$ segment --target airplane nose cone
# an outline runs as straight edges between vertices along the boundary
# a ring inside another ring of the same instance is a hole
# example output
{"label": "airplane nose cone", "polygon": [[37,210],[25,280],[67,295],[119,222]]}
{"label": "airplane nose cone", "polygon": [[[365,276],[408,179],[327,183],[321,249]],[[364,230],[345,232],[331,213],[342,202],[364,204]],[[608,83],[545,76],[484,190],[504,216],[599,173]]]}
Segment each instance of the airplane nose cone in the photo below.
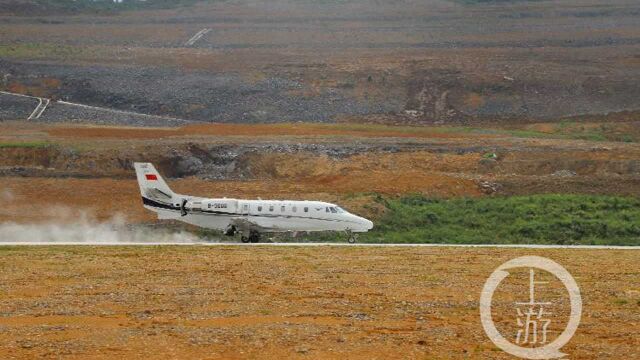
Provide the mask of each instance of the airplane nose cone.
{"label": "airplane nose cone", "polygon": [[350,230],[352,230],[358,232],[365,232],[372,229],[373,227],[373,222],[365,218],[352,214],[348,214],[349,220],[349,224]]}
{"label": "airplane nose cone", "polygon": [[364,230],[367,231],[372,229],[373,227],[373,222],[369,220],[364,218],[360,218],[360,222],[362,225]]}

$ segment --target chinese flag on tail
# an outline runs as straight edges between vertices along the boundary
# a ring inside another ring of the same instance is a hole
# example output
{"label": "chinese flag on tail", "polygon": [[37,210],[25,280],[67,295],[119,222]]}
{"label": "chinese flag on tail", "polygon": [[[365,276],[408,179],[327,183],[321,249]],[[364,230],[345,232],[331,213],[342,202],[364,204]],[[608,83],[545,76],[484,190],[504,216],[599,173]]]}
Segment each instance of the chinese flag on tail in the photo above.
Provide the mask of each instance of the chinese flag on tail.
{"label": "chinese flag on tail", "polygon": [[146,180],[150,180],[154,181],[157,180],[157,176],[154,174],[146,174],[145,177],[146,175]]}

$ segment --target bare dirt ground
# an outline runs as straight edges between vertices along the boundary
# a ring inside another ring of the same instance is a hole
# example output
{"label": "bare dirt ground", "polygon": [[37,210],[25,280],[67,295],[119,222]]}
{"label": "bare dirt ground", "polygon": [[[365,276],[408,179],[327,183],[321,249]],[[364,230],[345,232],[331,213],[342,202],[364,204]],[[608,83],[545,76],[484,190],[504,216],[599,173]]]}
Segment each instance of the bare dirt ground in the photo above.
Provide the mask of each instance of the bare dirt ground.
{"label": "bare dirt ground", "polygon": [[140,206],[140,197],[132,168],[133,161],[152,161],[168,179],[175,191],[209,197],[320,199],[339,203],[353,211],[376,219],[385,212],[374,200],[376,194],[393,197],[416,193],[445,198],[550,193],[578,193],[640,196],[640,148],[636,143],[520,137],[502,130],[482,129],[478,132],[466,129],[439,127],[403,127],[295,124],[289,125],[201,125],[176,128],[126,128],[68,125],[49,125],[9,122],[0,126],[0,168],[3,206],[0,215],[1,221],[34,222],[60,219],[60,210],[63,214],[83,212],[102,221],[120,215],[130,223],[154,222],[152,216]]}
{"label": "bare dirt ground", "polygon": [[[638,358],[640,346],[638,334],[640,297],[638,255],[635,251],[420,248],[288,248],[258,247],[244,248],[160,247],[76,248],[72,247],[1,248],[0,299],[0,356],[5,359],[42,358],[88,359],[117,358],[316,358],[339,359],[428,358],[439,359],[460,358],[509,359],[484,334],[479,319],[478,302],[482,284],[500,263],[520,255],[548,256],[568,268],[579,284],[584,304],[582,322],[575,336],[563,350],[572,358],[589,359]],[[494,317],[504,330],[515,322],[513,303],[527,296],[526,275],[507,285],[494,304]],[[555,310],[559,320],[550,327],[561,331],[561,318],[567,314],[567,302],[558,297]]]}
{"label": "bare dirt ground", "polygon": [[[640,196],[640,86],[640,8],[635,1],[617,0],[605,4],[589,0],[488,2],[434,0],[430,1],[213,1],[172,9],[106,13],[38,11],[34,1],[13,0],[0,6],[0,90],[53,99],[38,121],[23,122],[39,101],[0,94],[0,225],[107,223],[114,217],[137,230],[157,221],[142,207],[131,164],[136,161],[153,161],[177,192],[214,197],[314,199],[332,201],[375,221],[386,209],[374,199],[420,193],[435,198],[473,197],[549,193],[580,193]],[[478,310],[479,288],[501,262],[520,255],[543,255],[560,262],[574,275],[582,291],[584,306],[582,325],[565,350],[570,358],[595,359],[639,358],[640,290],[637,251],[427,248],[123,247],[0,247],[0,358],[136,359],[141,358],[266,358],[388,359],[399,358],[509,358],[490,342],[480,327]],[[499,296],[494,315],[501,330],[515,334],[513,301],[524,300],[522,284],[510,283]],[[66,105],[59,100],[156,115],[156,119]],[[561,324],[568,300],[550,291],[560,305],[553,317]],[[211,30],[190,46],[186,41],[203,28]],[[158,116],[186,119],[187,126]],[[446,125],[441,127],[382,126],[387,125]]]}

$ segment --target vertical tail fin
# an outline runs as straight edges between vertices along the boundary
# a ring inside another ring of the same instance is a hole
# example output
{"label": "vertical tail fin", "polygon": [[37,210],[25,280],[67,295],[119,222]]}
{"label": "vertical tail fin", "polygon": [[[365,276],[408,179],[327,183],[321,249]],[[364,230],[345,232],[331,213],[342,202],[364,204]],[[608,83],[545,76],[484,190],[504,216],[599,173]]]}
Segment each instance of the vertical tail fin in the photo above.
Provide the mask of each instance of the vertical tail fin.
{"label": "vertical tail fin", "polygon": [[175,194],[168,186],[155,168],[151,163],[134,163],[137,179],[142,197],[148,199],[171,203]]}

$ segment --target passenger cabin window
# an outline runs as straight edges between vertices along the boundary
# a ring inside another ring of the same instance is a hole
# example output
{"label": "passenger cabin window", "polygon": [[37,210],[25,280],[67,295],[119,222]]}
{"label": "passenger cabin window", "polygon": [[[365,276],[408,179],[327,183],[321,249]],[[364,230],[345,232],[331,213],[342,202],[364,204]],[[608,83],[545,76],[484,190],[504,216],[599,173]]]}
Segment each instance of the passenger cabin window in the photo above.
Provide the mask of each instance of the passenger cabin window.
{"label": "passenger cabin window", "polygon": [[295,206],[293,206],[292,209],[293,212],[297,212],[297,207]]}
{"label": "passenger cabin window", "polygon": [[272,212],[274,211],[274,206],[272,205],[270,206],[269,207],[269,211]]}
{"label": "passenger cabin window", "polygon": [[281,212],[285,212],[285,206],[283,206],[285,205],[281,206]]}
{"label": "passenger cabin window", "polygon": [[304,207],[304,212],[308,212],[309,208],[308,207]]}
{"label": "passenger cabin window", "polygon": [[261,213],[262,209],[262,206],[258,206],[257,210],[258,208],[258,212],[259,210]]}
{"label": "passenger cabin window", "polygon": [[328,214],[330,212],[329,207],[326,207],[325,210]]}
{"label": "passenger cabin window", "polygon": [[243,207],[244,210],[247,211],[249,207],[248,204],[244,204]]}

